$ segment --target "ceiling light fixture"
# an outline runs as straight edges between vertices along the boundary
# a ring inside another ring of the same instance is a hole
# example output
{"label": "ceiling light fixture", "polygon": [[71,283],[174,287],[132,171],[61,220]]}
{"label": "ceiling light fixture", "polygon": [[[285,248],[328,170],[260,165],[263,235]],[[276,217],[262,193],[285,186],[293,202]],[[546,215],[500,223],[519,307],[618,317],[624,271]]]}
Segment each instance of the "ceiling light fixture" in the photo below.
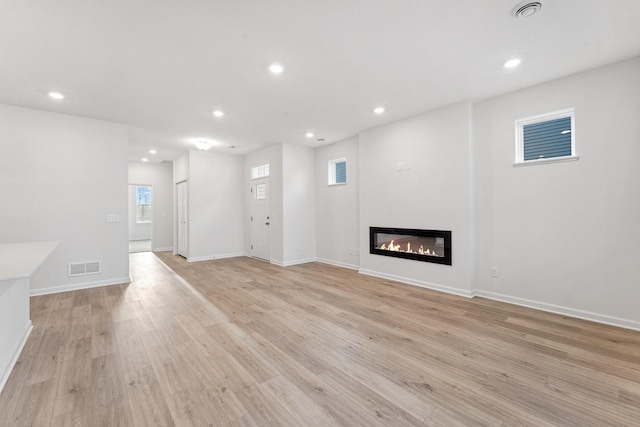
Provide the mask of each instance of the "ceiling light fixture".
{"label": "ceiling light fixture", "polygon": [[142,158],[142,160],[141,158],[142,162],[148,162],[149,161],[148,158]]}
{"label": "ceiling light fixture", "polygon": [[275,64],[271,64],[268,68],[273,74],[280,74],[284,71],[284,67],[280,64],[274,63]]}
{"label": "ceiling light fixture", "polygon": [[64,99],[64,95],[58,92],[49,92],[48,95],[52,98],[57,100],[61,100]]}
{"label": "ceiling light fixture", "polygon": [[157,154],[157,150],[153,149],[152,149],[148,151],[150,152],[148,153],[153,154]]}
{"label": "ceiling light fixture", "polygon": [[311,132],[307,132],[305,136],[308,138],[311,138],[315,135]]}
{"label": "ceiling light fixture", "polygon": [[378,107],[374,109],[374,112],[377,114],[382,114],[385,110],[386,109],[382,107]]}
{"label": "ceiling light fixture", "polygon": [[206,151],[210,149],[212,146],[213,145],[211,141],[205,140],[200,140],[195,143],[196,148],[202,151]]}
{"label": "ceiling light fixture", "polygon": [[517,58],[513,58],[513,59],[508,60],[504,63],[504,67],[509,69],[517,67],[521,62],[521,60]]}
{"label": "ceiling light fixture", "polygon": [[222,117],[224,116],[224,112],[220,110],[215,110],[214,112],[213,110],[213,115],[217,117]]}
{"label": "ceiling light fixture", "polygon": [[539,11],[542,7],[541,2],[535,2],[525,1],[520,3],[514,8],[512,12],[515,17],[520,18],[524,18],[529,17],[533,15]]}

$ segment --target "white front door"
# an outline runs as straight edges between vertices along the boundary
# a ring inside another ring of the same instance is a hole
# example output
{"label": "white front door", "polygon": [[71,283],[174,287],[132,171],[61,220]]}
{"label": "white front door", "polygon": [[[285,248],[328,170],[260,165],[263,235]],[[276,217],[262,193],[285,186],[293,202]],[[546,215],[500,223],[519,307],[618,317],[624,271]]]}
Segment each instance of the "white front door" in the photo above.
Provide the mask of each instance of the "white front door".
{"label": "white front door", "polygon": [[270,259],[270,235],[269,192],[269,178],[256,180],[252,181],[252,200],[251,231],[251,253],[253,257],[269,261]]}
{"label": "white front door", "polygon": [[177,203],[177,249],[176,253],[188,259],[188,203],[187,182],[184,181],[176,184]]}

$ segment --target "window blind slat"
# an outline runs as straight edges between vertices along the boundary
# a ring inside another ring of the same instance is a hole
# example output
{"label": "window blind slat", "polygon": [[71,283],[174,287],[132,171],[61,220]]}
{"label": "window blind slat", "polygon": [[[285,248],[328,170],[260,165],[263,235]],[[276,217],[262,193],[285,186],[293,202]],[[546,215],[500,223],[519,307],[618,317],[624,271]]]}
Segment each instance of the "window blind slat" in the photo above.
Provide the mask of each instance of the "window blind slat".
{"label": "window blind slat", "polygon": [[[571,156],[571,116],[557,119],[535,123],[523,126],[523,135],[524,161],[542,158],[549,158],[567,156]],[[562,131],[570,131],[563,134]]]}
{"label": "window blind slat", "polygon": [[339,162],[335,164],[335,178],[336,184],[342,183],[346,183],[346,162],[342,161],[344,162]]}

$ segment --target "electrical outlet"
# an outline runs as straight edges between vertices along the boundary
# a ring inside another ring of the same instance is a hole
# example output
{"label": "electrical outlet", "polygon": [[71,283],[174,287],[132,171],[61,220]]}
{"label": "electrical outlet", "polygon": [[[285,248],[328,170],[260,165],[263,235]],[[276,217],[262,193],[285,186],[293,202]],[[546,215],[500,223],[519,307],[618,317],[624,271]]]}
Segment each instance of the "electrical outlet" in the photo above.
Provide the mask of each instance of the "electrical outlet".
{"label": "electrical outlet", "polygon": [[410,170],[411,168],[411,163],[410,161],[406,161],[405,164],[405,170]]}
{"label": "electrical outlet", "polygon": [[498,268],[496,267],[492,267],[491,270],[491,277],[498,277]]}

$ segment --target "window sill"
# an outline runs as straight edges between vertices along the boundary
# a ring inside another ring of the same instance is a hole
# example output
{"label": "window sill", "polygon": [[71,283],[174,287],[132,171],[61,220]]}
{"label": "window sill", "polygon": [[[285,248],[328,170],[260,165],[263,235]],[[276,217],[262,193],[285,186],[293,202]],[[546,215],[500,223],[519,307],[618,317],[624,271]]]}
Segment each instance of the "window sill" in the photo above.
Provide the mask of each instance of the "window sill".
{"label": "window sill", "polygon": [[149,224],[152,222],[150,221],[136,221],[136,224]]}
{"label": "window sill", "polygon": [[340,183],[328,184],[329,187],[336,186],[348,185],[347,184],[347,182],[343,182],[345,183]]}
{"label": "window sill", "polygon": [[525,161],[523,162],[517,162],[513,164],[513,167],[519,167],[536,165],[554,163],[568,162],[575,161],[579,160],[579,156],[567,156],[565,157],[561,157],[542,159]]}

